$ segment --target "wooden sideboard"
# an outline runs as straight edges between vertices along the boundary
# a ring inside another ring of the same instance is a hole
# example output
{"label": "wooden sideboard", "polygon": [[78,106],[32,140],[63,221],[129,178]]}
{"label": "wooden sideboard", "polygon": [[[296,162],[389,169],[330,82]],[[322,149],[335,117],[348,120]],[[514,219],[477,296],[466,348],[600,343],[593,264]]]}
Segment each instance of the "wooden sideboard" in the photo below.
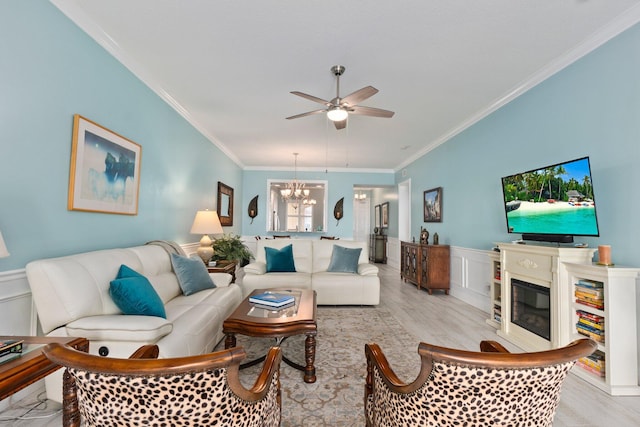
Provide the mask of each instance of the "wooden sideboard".
{"label": "wooden sideboard", "polygon": [[445,294],[449,295],[450,281],[450,247],[447,245],[422,245],[417,243],[401,242],[401,276],[404,281],[416,284],[418,289],[425,287],[430,295],[434,289],[444,290]]}

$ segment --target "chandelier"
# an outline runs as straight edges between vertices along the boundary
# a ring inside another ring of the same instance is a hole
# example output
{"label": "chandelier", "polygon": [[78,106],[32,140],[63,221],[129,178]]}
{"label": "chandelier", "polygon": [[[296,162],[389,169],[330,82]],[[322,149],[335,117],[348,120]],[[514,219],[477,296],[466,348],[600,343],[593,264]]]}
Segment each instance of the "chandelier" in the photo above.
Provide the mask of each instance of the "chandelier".
{"label": "chandelier", "polygon": [[308,200],[309,190],[305,188],[305,184],[298,181],[297,176],[297,157],[299,153],[293,153],[295,157],[294,164],[294,179],[286,184],[285,188],[280,190],[281,197],[286,201],[301,201]]}

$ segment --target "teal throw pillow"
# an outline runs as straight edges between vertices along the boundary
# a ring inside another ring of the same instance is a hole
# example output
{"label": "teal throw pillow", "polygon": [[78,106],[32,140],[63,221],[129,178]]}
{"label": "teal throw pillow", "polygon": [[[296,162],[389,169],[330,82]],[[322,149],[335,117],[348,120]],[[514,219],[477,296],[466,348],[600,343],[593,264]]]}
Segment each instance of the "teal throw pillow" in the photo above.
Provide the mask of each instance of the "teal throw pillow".
{"label": "teal throw pillow", "polygon": [[204,263],[201,258],[191,258],[174,254],[172,252],[171,257],[172,266],[184,295],[187,296],[206,289],[210,289],[216,287],[212,280]]}
{"label": "teal throw pillow", "polygon": [[166,319],[166,314],[163,302],[147,278],[126,266],[122,265],[118,274],[117,278],[110,282],[109,292],[114,302],[123,313],[127,315],[141,315],[162,317]]}
{"label": "teal throw pillow", "polygon": [[274,248],[265,247],[266,263],[266,272],[296,272],[292,248],[292,243],[278,250]]}
{"label": "teal throw pillow", "polygon": [[327,271],[330,272],[339,272],[358,273],[358,262],[362,249],[363,248],[348,248],[337,245],[334,245],[330,262]]}
{"label": "teal throw pillow", "polygon": [[131,268],[123,264],[124,265],[121,265],[118,273],[116,279],[119,279],[133,277],[144,277],[144,276]]}

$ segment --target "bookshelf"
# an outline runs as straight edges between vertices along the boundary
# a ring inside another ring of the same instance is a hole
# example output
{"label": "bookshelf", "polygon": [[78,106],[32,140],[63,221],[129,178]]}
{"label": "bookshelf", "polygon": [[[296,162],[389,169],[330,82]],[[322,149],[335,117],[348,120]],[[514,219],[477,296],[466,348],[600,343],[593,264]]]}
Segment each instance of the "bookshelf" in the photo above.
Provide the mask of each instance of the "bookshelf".
{"label": "bookshelf", "polygon": [[500,252],[492,251],[488,253],[490,260],[490,275],[491,273],[489,284],[490,306],[490,315],[486,322],[497,329],[501,329],[502,309],[502,290]]}
{"label": "bookshelf", "polygon": [[567,337],[567,342],[586,336],[593,338],[598,344],[598,350],[590,357],[577,363],[572,372],[592,384],[612,395],[640,395],[640,387],[638,383],[638,351],[636,309],[636,281],[640,274],[640,269],[611,266],[589,265],[565,263],[569,279],[568,296],[572,302],[569,312],[570,319],[569,323],[570,331]]}

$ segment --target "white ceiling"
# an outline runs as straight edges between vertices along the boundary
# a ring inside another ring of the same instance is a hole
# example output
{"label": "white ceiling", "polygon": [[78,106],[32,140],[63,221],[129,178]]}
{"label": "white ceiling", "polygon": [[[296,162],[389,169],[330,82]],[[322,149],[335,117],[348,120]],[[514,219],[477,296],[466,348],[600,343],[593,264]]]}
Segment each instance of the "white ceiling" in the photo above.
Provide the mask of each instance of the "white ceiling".
{"label": "white ceiling", "polygon": [[[640,0],[306,0],[50,0],[244,169],[293,168],[293,152],[299,152],[298,168],[397,170],[640,20]],[[345,130],[337,131],[322,114],[286,121],[285,117],[323,107],[288,92],[296,90],[329,100],[335,96],[336,84],[330,69],[334,64],[347,67],[340,83],[343,96],[370,84],[381,91],[360,104],[395,111],[393,119],[351,116]]]}

